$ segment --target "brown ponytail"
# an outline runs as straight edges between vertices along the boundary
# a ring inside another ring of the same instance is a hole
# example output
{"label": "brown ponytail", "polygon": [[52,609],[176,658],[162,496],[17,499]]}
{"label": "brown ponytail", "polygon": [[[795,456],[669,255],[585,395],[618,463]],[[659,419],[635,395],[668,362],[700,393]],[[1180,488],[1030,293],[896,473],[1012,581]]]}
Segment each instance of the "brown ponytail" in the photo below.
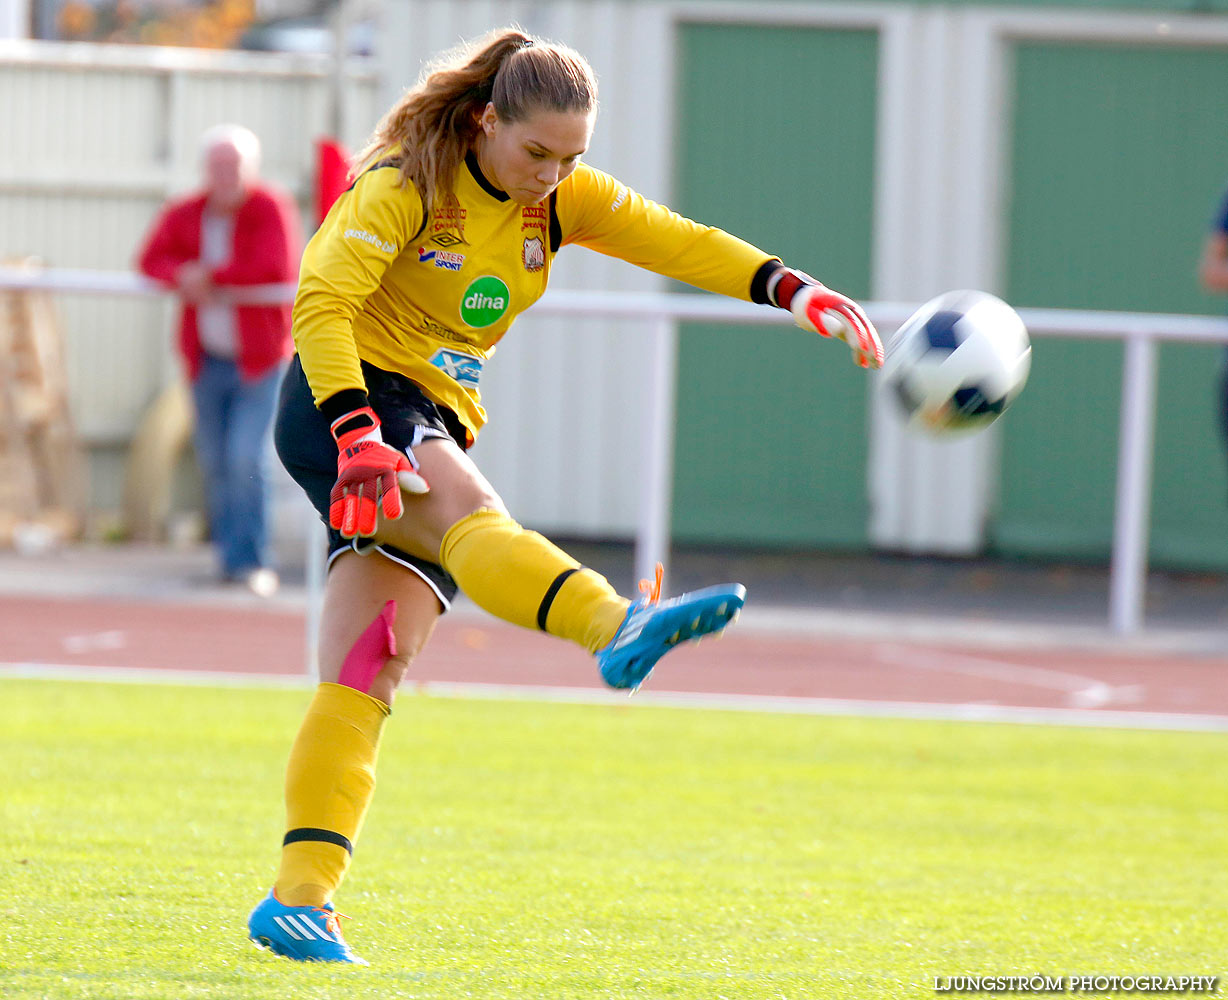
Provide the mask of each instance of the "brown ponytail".
{"label": "brown ponytail", "polygon": [[388,158],[399,164],[402,184],[413,183],[428,214],[449,200],[457,172],[480,129],[479,119],[487,104],[492,102],[501,121],[520,121],[539,110],[591,112],[597,105],[596,77],[584,57],[568,47],[540,41],[516,28],[498,30],[480,40],[443,55],[427,66],[417,85],[409,91],[384,115],[357,161],[353,176]]}

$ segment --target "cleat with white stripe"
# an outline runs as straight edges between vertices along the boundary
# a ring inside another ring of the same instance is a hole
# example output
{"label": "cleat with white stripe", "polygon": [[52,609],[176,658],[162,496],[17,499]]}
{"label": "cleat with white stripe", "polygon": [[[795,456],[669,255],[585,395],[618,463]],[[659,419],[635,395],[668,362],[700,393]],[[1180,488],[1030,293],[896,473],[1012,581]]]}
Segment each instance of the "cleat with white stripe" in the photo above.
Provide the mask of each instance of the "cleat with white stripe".
{"label": "cleat with white stripe", "polygon": [[273,890],[251,912],[248,922],[249,937],[257,947],[297,961],[320,962],[337,962],[364,965],[369,964],[351,951],[342,936],[337,914],[331,902],[318,906],[287,906],[277,899]]}
{"label": "cleat with white stripe", "polygon": [[724,584],[681,595],[666,601],[660,601],[660,565],[654,585],[646,581],[640,586],[647,596],[629,607],[625,618],[609,644],[595,653],[602,678],[610,687],[636,690],[649,675],[660,658],[677,644],[719,632],[735,618],[745,602],[746,591],[742,585],[734,583]]}

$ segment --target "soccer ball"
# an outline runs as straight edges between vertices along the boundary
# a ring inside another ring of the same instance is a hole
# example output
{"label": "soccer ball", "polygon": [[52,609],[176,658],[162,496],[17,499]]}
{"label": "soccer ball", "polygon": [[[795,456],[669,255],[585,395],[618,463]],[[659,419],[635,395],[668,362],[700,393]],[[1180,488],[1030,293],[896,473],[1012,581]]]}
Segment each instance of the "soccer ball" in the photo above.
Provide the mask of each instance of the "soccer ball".
{"label": "soccer ball", "polygon": [[996,420],[1020,393],[1029,374],[1031,349],[1028,334],[1020,316],[1009,305],[993,295],[979,291],[963,290],[944,293],[921,306],[887,343],[884,376],[888,391],[898,402],[909,425],[936,434],[967,432],[984,428]]}

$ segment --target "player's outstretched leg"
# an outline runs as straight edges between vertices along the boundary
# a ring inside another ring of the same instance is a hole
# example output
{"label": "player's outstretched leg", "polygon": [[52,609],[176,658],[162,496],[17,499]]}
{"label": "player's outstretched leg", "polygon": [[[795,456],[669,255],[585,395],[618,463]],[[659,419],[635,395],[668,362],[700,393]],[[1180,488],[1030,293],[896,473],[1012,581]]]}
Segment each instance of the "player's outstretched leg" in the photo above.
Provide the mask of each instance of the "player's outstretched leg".
{"label": "player's outstretched leg", "polygon": [[680,643],[718,632],[736,618],[745,601],[746,589],[738,583],[722,584],[683,594],[665,601],[660,601],[661,567],[658,563],[655,583],[640,583],[646,596],[629,607],[622,623],[609,644],[596,652],[596,656],[603,681],[612,687],[637,689],[643,682],[663,655]]}
{"label": "player's outstretched leg", "polygon": [[281,956],[301,961],[337,962],[364,965],[369,964],[350,950],[342,935],[337,914],[330,901],[318,906],[288,906],[278,900],[273,890],[251,912],[248,922],[249,936],[256,946]]}
{"label": "player's outstretched leg", "polygon": [[634,604],[619,596],[606,579],[580,564],[540,534],[526,530],[501,510],[481,507],[452,525],[444,535],[439,558],[466,594],[480,607],[504,620],[573,641],[596,655],[604,682],[618,688],[638,688],[660,658],[678,643],[719,631],[735,617],[745,601],[745,588],[733,582],[659,602],[660,575],[653,586],[641,584],[649,595]]}

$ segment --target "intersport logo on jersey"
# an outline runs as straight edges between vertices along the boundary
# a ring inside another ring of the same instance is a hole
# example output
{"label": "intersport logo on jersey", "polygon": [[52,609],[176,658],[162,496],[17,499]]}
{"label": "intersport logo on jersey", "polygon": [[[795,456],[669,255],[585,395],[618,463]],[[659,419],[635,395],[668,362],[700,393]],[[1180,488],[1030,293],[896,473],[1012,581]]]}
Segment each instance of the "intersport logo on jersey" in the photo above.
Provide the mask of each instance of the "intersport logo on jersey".
{"label": "intersport logo on jersey", "polygon": [[433,263],[434,267],[458,272],[464,264],[465,256],[457,253],[440,250],[429,250],[425,247],[418,247],[418,260],[422,263]]}
{"label": "intersport logo on jersey", "polygon": [[503,317],[510,305],[510,293],[506,284],[496,276],[487,275],[478,278],[471,282],[463,294],[460,310],[461,319],[470,327],[479,328],[490,326]]}

